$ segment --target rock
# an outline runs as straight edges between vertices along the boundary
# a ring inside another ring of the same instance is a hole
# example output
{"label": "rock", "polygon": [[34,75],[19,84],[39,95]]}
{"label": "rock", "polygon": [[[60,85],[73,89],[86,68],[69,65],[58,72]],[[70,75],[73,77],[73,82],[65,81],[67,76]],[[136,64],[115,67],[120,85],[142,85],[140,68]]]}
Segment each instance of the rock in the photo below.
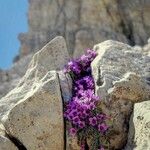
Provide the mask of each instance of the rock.
{"label": "rock", "polygon": [[144,101],[146,102],[136,103],[134,106],[133,114],[132,115],[130,119],[129,133],[128,138],[128,142],[126,146],[125,150],[149,150],[150,148],[150,117],[150,101]]}
{"label": "rock", "polygon": [[88,43],[90,45],[94,45],[92,37],[89,33],[89,32],[85,30],[86,31],[82,30],[80,31],[78,31],[76,35],[75,48],[77,50],[74,51],[73,58],[78,58],[82,55],[85,54],[86,50],[87,47],[88,49],[87,44]]}
{"label": "rock", "polygon": [[[38,80],[39,80],[45,76],[48,71],[53,70],[58,70],[62,69],[69,59],[69,56],[67,51],[65,42],[63,38],[61,37],[57,37],[49,43],[40,51],[35,54],[24,77],[21,80],[17,86],[18,87],[18,91],[14,91],[14,90],[7,94],[5,98],[0,99],[1,103],[0,107],[1,109],[1,115],[4,110],[4,113],[16,104],[19,100],[19,99],[23,98],[28,91],[33,85],[31,85],[35,82],[39,83],[38,82]],[[7,100],[9,104],[11,103],[11,105],[9,105],[6,103]],[[38,78],[35,81],[34,77]],[[22,86],[25,84],[27,87]],[[23,90],[23,93],[19,93],[22,92]],[[37,65],[38,63],[38,67]]]}
{"label": "rock", "polygon": [[[20,60],[13,64],[12,68],[9,70],[5,70],[7,71],[0,70],[0,98],[1,98],[5,95],[17,85],[20,79],[25,73],[28,67],[29,63],[30,62],[33,55],[33,54],[34,53],[30,54],[29,55],[22,58]],[[67,51],[68,50],[64,50],[63,46],[64,47],[66,48],[66,44],[64,45],[62,45],[62,47],[64,51],[65,54]],[[60,55],[58,53],[60,52],[57,52],[56,55]],[[69,59],[69,57],[68,53],[66,57],[68,57]],[[64,55],[62,51],[62,56]],[[63,58],[62,62],[64,60]],[[68,60],[67,58],[66,62]],[[61,56],[60,57],[61,59]]]}
{"label": "rock", "polygon": [[46,43],[56,36],[60,35],[64,36],[67,42],[69,53],[72,54],[74,53],[75,56],[80,55],[80,51],[84,50],[86,48],[92,48],[94,43],[99,43],[109,39],[117,40],[128,43],[131,45],[144,45],[147,41],[148,37],[150,37],[150,26],[149,15],[150,11],[149,9],[150,1],[145,1],[135,0],[134,2],[131,0],[112,0],[114,1],[105,0],[101,1],[97,0],[88,0],[84,1],[80,0],[66,0],[64,1],[60,0],[56,1],[52,0],[29,0],[29,10],[28,14],[29,28],[28,32],[20,34],[19,38],[21,42],[21,51],[20,55],[21,57],[42,48]]}
{"label": "rock", "polygon": [[148,38],[147,42],[148,40],[148,44],[150,44],[150,38]]}
{"label": "rock", "polygon": [[[70,76],[63,74],[62,70],[64,66],[69,60],[69,56],[64,39],[61,37],[57,37],[49,43],[33,56],[33,57],[26,73],[15,88],[0,100],[0,121],[4,124],[7,134],[21,142],[21,144],[25,146],[27,150],[46,150],[53,149],[60,150],[64,149],[71,150],[76,150],[80,149],[77,142],[77,137],[73,138],[69,136],[68,132],[63,131],[69,128],[68,126],[64,127],[63,110],[63,101],[67,101],[71,98],[72,84]],[[127,141],[127,136],[130,116],[132,112],[134,103],[145,101],[150,99],[150,71],[149,73],[150,59],[148,53],[143,52],[143,49],[136,51],[136,48],[122,43],[109,40],[93,47],[99,53],[92,63],[92,72],[95,83],[95,91],[101,98],[102,103],[98,105],[103,111],[111,117],[113,122],[109,132],[108,137],[110,140],[110,149],[122,149],[125,145]],[[137,142],[137,144],[141,142],[145,143],[148,138],[143,141],[137,138],[132,140]],[[142,137],[148,129],[144,130],[142,126]],[[5,77],[0,79],[5,82],[7,79],[6,75]],[[132,147],[133,142],[128,144],[127,146]],[[23,73],[18,71],[18,75]],[[18,79],[14,74],[14,78]],[[143,147],[144,143],[140,145]],[[146,116],[146,113],[142,114]],[[66,133],[66,139],[64,139]],[[128,135],[132,138],[132,136]],[[88,143],[90,143],[89,139]]]}
{"label": "rock", "polygon": [[143,80],[142,80],[140,76],[139,76],[134,73],[128,72],[121,80],[114,82],[113,87],[113,88],[108,91],[109,94],[117,99],[123,99],[128,100],[132,102],[133,101],[134,103],[137,102],[143,101],[148,99],[150,96],[150,88],[148,84]]}
{"label": "rock", "polygon": [[109,137],[110,143],[112,149],[121,149],[125,145],[127,138],[128,127],[129,123],[128,123],[132,110],[134,103],[150,99],[150,87],[149,80],[150,74],[149,70],[150,62],[150,56],[145,55],[141,52],[136,52],[133,48],[128,45],[122,43],[109,40],[102,43],[94,47],[98,54],[92,63],[92,72],[95,82],[96,94],[100,96],[103,103],[100,105],[105,113],[109,115],[113,118],[113,122]]}
{"label": "rock", "polygon": [[140,52],[140,54],[143,50],[143,47],[136,45],[132,48],[136,51],[134,52]]}
{"label": "rock", "polygon": [[9,70],[0,70],[0,98],[1,98],[5,95],[17,85],[20,79],[25,73],[27,69],[28,65],[31,60],[31,58],[33,54],[29,54],[29,55],[22,58],[20,60],[13,64],[12,68]]}
{"label": "rock", "polygon": [[[63,149],[64,145],[64,136],[63,111],[63,107],[61,95],[60,91],[60,87],[57,73],[54,71],[50,71],[42,78],[38,81],[39,82],[32,85],[32,86],[26,94],[24,98],[20,99],[16,105],[12,108],[11,109],[7,115],[3,117],[2,121],[8,133],[12,136],[17,138],[28,149],[26,150],[37,150],[37,149],[41,150],[46,149],[44,150],[55,149]],[[18,91],[18,87],[17,89],[14,89],[14,91]],[[27,88],[23,86],[22,88]],[[36,77],[35,80],[37,79]]]}
{"label": "rock", "polygon": [[150,38],[148,41],[148,44],[144,45],[143,50],[144,53],[150,56]]}
{"label": "rock", "polygon": [[[149,10],[150,1],[146,0],[128,0],[115,0],[111,1],[107,0],[88,0],[84,1],[80,0],[56,0],[29,0],[29,4],[28,19],[29,29],[27,33],[22,33],[19,35],[20,43],[21,41],[20,53],[18,57],[20,60],[15,63],[15,70],[14,67],[9,71],[3,71],[0,74],[0,98],[5,95],[11,90],[15,87],[19,79],[23,76],[26,71],[29,62],[31,58],[27,60],[25,56],[32,55],[41,48],[48,42],[56,36],[61,35],[65,37],[70,55],[74,58],[78,57],[79,55],[83,53],[85,49],[93,47],[93,44],[102,42],[109,39],[117,40],[132,45],[139,45],[143,50],[143,45],[146,44],[146,48],[144,45],[144,52],[147,53],[147,40],[150,36],[150,23],[149,19],[150,9]],[[5,82],[1,81],[1,77],[7,79]],[[150,51],[149,54],[150,57]]]}
{"label": "rock", "polygon": [[[61,89],[61,92],[63,99],[64,102],[68,102],[71,98],[72,94],[72,81],[70,76],[68,75],[70,74],[64,74],[63,71],[60,71],[58,72],[60,85]],[[78,145],[78,141],[77,136],[73,137],[68,133],[70,132],[68,132],[71,127],[71,125],[66,122],[65,123],[65,142],[66,140],[65,146],[65,150],[80,150],[80,146]]]}
{"label": "rock", "polygon": [[72,80],[69,74],[64,74],[63,71],[59,71],[58,73],[59,77],[59,80],[61,88],[61,92],[63,99],[64,103],[65,102],[69,101],[72,96]]}
{"label": "rock", "polygon": [[5,133],[4,129],[2,125],[0,125],[0,150],[18,150],[18,149],[7,137]]}
{"label": "rock", "polygon": [[55,150],[60,150],[64,148],[64,132],[63,109],[63,103],[61,95],[59,78],[58,73],[54,70],[61,70],[68,61],[69,57],[64,39],[62,37],[58,37],[54,39],[33,56],[33,58],[25,75],[21,80],[15,89],[14,89],[4,97],[0,101],[0,118],[4,125],[8,134],[16,138],[25,146],[27,150],[47,150],[51,149]]}
{"label": "rock", "polygon": [[94,49],[97,51],[98,55],[95,59],[92,64],[93,75],[95,79],[96,84],[96,88],[97,94],[101,95],[102,99],[106,98],[108,91],[111,87],[113,87],[114,82],[121,80],[122,76],[129,72],[133,72],[140,76],[144,81],[145,82],[149,82],[148,80],[149,74],[150,76],[149,69],[150,61],[150,57],[142,54],[141,52],[135,52],[131,47],[127,45],[122,43],[109,40],[95,46]]}

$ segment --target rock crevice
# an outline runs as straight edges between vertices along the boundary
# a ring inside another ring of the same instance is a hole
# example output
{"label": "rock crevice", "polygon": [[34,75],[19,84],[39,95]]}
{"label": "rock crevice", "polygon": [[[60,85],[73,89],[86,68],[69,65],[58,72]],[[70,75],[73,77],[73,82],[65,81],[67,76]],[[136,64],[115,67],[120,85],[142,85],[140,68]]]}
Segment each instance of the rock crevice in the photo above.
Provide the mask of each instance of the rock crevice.
{"label": "rock crevice", "polygon": [[[0,100],[0,119],[7,133],[7,137],[0,134],[0,149],[5,142],[4,150],[14,150],[23,148],[29,150],[47,150],[51,149],[56,150],[61,150],[65,149],[70,150],[79,150],[80,148],[78,144],[77,137],[72,138],[68,133],[68,126],[65,126],[65,123],[63,115],[63,103],[69,101],[72,95],[72,81],[70,76],[65,74],[61,71],[70,59],[64,38],[60,37],[56,37],[39,51],[33,57],[25,74],[16,87]],[[146,117],[150,114],[148,110],[150,95],[150,86],[148,80],[150,76],[149,68],[150,64],[149,47],[148,45],[142,48],[138,47],[134,47],[115,41],[109,40],[94,46],[94,50],[98,53],[91,65],[92,73],[95,83],[95,92],[101,99],[101,103],[96,107],[99,107],[108,115],[113,119],[111,127],[107,138],[110,140],[110,149],[117,149],[130,148],[134,147],[134,143],[136,143],[135,150],[139,148],[144,149],[149,149],[148,139],[150,134],[149,129],[149,119]],[[134,134],[132,128],[136,127]],[[144,110],[137,111],[140,107]],[[134,115],[130,118],[132,111]],[[145,118],[141,120],[137,118]],[[7,147],[13,147],[11,149]],[[131,120],[129,124],[129,119]]]}
{"label": "rock crevice", "polygon": [[6,133],[6,137],[19,149],[17,150],[27,150],[25,146],[17,139],[14,137],[13,137]]}

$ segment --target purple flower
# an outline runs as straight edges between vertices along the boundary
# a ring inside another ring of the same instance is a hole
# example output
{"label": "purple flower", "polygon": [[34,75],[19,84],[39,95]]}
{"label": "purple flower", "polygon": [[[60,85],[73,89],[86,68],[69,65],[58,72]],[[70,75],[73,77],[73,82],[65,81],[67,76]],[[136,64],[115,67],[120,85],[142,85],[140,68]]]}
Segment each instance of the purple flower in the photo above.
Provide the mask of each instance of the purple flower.
{"label": "purple flower", "polygon": [[83,121],[79,121],[78,124],[79,128],[84,128],[85,126],[85,122]]}
{"label": "purple flower", "polygon": [[92,110],[93,110],[97,107],[96,106],[94,103],[90,103],[89,105],[89,109]]}
{"label": "purple flower", "polygon": [[73,118],[73,122],[74,124],[78,124],[80,121],[79,117],[77,116]]}
{"label": "purple flower", "polygon": [[68,68],[66,66],[63,70],[63,73],[68,73]]}
{"label": "purple flower", "polygon": [[88,64],[89,59],[87,55],[82,55],[80,58],[81,63],[86,63],[87,62]]}
{"label": "purple flower", "polygon": [[95,126],[97,123],[97,118],[96,117],[93,117],[89,118],[89,124],[93,126]]}
{"label": "purple flower", "polygon": [[108,126],[104,123],[100,124],[98,126],[98,131],[102,133],[106,132],[108,128]]}
{"label": "purple flower", "polygon": [[77,110],[75,109],[72,110],[71,109],[67,116],[68,119],[71,120],[76,117],[77,117]]}
{"label": "purple flower", "polygon": [[97,150],[105,150],[102,146]]}
{"label": "purple flower", "polygon": [[87,54],[88,54],[93,58],[95,58],[97,54],[94,50],[87,49]]}
{"label": "purple flower", "polygon": [[88,116],[87,112],[84,110],[85,111],[80,111],[80,115],[79,115],[81,119],[86,119]]}
{"label": "purple flower", "polygon": [[[108,129],[108,127],[104,122],[107,118],[105,114],[101,114],[95,113],[96,107],[97,104],[100,99],[99,97],[95,95],[94,90],[94,79],[92,78],[91,69],[91,63],[97,55],[95,51],[88,49],[86,54],[81,56],[79,59],[77,59],[69,61],[67,65],[65,66],[64,73],[70,73],[70,74],[73,79],[73,86],[72,97],[69,102],[68,101],[65,108],[64,117],[76,128],[71,128],[69,131],[70,134],[74,136],[77,132],[81,130],[86,129],[87,126],[92,126],[100,132],[103,133]],[[80,141],[81,143],[81,149],[85,150],[85,141]],[[100,145],[99,150],[104,150]]]}
{"label": "purple flower", "polygon": [[78,110],[74,109],[69,113],[72,114],[74,117],[77,116],[77,111]]}
{"label": "purple flower", "polygon": [[81,149],[79,150],[85,150],[85,143],[82,143],[81,145]]}
{"label": "purple flower", "polygon": [[82,55],[80,58],[80,59],[82,66],[82,67],[86,67],[90,64],[90,60],[88,56],[86,55]]}
{"label": "purple flower", "polygon": [[71,72],[71,71],[76,74],[80,74],[81,70],[80,66],[77,61],[73,60],[71,61],[69,61],[67,66],[65,67],[64,72]]}
{"label": "purple flower", "polygon": [[96,116],[99,121],[103,121],[106,120],[107,116],[106,118],[106,114],[97,114],[97,116]]}
{"label": "purple flower", "polygon": [[71,128],[69,129],[69,133],[71,136],[75,136],[77,132],[77,129],[73,128]]}

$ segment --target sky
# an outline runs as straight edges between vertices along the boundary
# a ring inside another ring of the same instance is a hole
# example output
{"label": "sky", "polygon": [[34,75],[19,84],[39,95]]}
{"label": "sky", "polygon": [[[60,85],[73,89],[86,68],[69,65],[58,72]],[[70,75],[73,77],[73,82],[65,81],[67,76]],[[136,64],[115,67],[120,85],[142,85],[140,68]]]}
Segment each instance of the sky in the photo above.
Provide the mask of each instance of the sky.
{"label": "sky", "polygon": [[20,43],[18,39],[18,34],[23,32],[27,32],[28,28],[27,19],[28,1],[29,0],[0,0],[0,69],[5,69],[5,70],[10,68],[12,64],[13,59],[19,52]]}

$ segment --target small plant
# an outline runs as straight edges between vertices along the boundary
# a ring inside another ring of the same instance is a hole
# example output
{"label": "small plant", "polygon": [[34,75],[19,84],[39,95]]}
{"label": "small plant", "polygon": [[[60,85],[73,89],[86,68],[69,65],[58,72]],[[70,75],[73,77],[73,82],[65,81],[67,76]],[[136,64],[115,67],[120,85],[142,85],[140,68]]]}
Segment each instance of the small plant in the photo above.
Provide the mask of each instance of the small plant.
{"label": "small plant", "polygon": [[91,50],[87,50],[87,51],[86,55],[83,55],[78,59],[73,60],[69,62],[66,66],[64,70],[65,73],[69,73],[71,76],[73,80],[73,92],[72,90],[73,95],[70,101],[65,104],[65,109],[64,116],[69,123],[71,124],[72,128],[69,129],[69,133],[73,136],[77,135],[79,144],[80,144],[81,148],[81,150],[87,150],[86,145],[87,147],[87,140],[90,138],[92,142],[90,146],[92,147],[92,150],[104,150],[103,145],[103,143],[101,143],[101,137],[104,137],[109,127],[108,126],[106,122],[108,118],[97,105],[100,101],[99,97],[95,95],[94,90],[94,81],[91,74],[91,63],[96,56],[97,55],[95,51]]}

